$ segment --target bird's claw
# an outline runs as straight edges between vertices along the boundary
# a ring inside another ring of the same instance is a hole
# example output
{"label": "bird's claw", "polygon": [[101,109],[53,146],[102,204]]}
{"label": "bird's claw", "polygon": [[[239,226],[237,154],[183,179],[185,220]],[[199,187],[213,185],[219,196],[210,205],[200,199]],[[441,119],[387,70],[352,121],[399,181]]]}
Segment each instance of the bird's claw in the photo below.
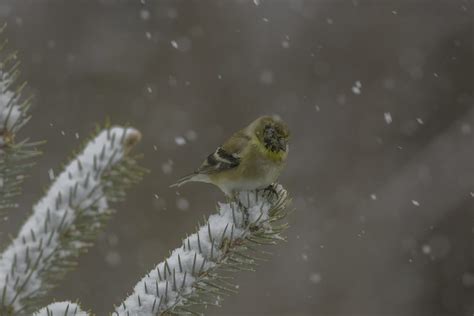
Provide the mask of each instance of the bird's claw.
{"label": "bird's claw", "polygon": [[279,195],[276,189],[276,185],[275,184],[271,184],[262,190],[264,191],[264,192],[267,198],[271,197],[272,198],[278,198]]}

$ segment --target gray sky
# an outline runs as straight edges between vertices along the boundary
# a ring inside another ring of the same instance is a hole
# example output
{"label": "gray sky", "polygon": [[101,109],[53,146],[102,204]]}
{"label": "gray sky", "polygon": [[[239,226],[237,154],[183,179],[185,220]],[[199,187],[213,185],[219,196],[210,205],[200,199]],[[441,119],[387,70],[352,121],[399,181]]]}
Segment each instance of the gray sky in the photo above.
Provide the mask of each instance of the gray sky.
{"label": "gray sky", "polygon": [[472,192],[474,188],[474,122],[473,1],[437,0],[390,1],[348,0],[174,1],[90,1],[0,0],[0,18],[9,23],[6,33],[12,46],[20,51],[23,74],[35,96],[32,122],[20,135],[49,140],[27,184],[20,209],[12,214],[10,224],[1,228],[13,234],[49,183],[48,170],[60,171],[60,165],[100,121],[110,118],[115,123],[130,123],[145,134],[138,151],[146,153],[142,163],[152,171],[139,186],[131,191],[127,202],[116,206],[118,211],[92,249],[80,259],[79,265],[51,295],[51,299],[79,299],[84,307],[104,316],[131,291],[137,280],[179,244],[204,215],[209,215],[223,195],[214,187],[203,184],[188,185],[177,192],[168,188],[177,178],[191,171],[231,133],[263,114],[276,113],[287,121],[293,133],[289,163],[280,181],[293,195],[296,212],[291,215],[287,243],[273,248],[274,258],[262,264],[257,273],[242,273],[236,277],[241,293],[226,299],[222,308],[209,310],[209,315],[470,315],[474,314],[474,220]]}

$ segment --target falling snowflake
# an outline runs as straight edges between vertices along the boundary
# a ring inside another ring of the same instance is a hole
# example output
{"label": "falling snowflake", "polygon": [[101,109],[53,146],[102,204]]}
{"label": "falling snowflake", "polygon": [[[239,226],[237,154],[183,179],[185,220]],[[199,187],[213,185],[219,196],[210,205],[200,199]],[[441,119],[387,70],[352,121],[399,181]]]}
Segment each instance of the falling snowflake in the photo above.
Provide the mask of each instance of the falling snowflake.
{"label": "falling snowflake", "polygon": [[357,95],[361,94],[361,91],[362,85],[360,81],[356,81],[353,86],[352,88],[352,92]]}
{"label": "falling snowflake", "polygon": [[53,169],[49,169],[48,172],[49,178],[51,181],[55,179],[54,169],[53,171]]}
{"label": "falling snowflake", "polygon": [[320,274],[318,273],[312,273],[309,277],[309,281],[312,283],[317,284],[321,282],[322,278]]}
{"label": "falling snowflake", "polygon": [[272,84],[274,80],[274,76],[272,71],[268,70],[264,70],[260,75],[260,82],[266,85],[270,85]]}
{"label": "falling snowflake", "polygon": [[471,126],[468,124],[465,123],[461,125],[461,132],[466,135],[471,133]]}
{"label": "falling snowflake", "polygon": [[142,10],[141,9],[140,14],[141,19],[146,21],[147,20],[150,18],[150,12],[147,10]]}
{"label": "falling snowflake", "polygon": [[121,262],[121,257],[119,253],[115,251],[110,251],[106,254],[105,258],[106,262],[111,266],[116,266],[120,264]]}
{"label": "falling snowflake", "polygon": [[186,144],[187,142],[185,138],[181,136],[177,136],[176,138],[175,136],[175,142],[178,146],[182,146]]}
{"label": "falling snowflake", "polygon": [[173,168],[174,162],[172,160],[168,160],[166,163],[162,164],[161,169],[162,167],[162,172],[165,174],[171,174],[173,172]]}
{"label": "falling snowflake", "polygon": [[189,201],[186,199],[182,197],[181,197],[177,199],[176,204],[177,208],[182,211],[185,211],[189,209],[190,205]]}
{"label": "falling snowflake", "polygon": [[281,43],[282,47],[286,49],[290,47],[290,39],[288,35],[286,35],[284,40]]}
{"label": "falling snowflake", "polygon": [[423,254],[426,254],[427,255],[431,253],[431,249],[430,245],[424,245],[423,244],[422,249]]}
{"label": "falling snowflake", "polygon": [[194,130],[188,130],[185,134],[186,139],[189,141],[194,141],[196,140],[198,135],[197,134]]}

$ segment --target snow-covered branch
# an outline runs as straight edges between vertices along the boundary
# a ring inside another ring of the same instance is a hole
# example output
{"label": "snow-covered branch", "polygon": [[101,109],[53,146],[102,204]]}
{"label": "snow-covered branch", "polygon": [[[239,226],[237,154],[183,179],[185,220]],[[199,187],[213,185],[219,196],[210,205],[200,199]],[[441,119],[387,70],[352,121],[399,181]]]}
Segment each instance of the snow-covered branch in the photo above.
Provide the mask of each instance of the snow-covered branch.
{"label": "snow-covered branch", "polygon": [[222,297],[228,294],[236,292],[237,286],[229,282],[228,272],[244,270],[253,270],[258,259],[262,252],[257,249],[261,245],[275,244],[283,239],[281,234],[287,227],[285,220],[287,214],[289,201],[288,194],[284,188],[278,185],[274,191],[246,192],[241,193],[237,201],[231,201],[224,204],[220,203],[216,214],[211,215],[206,223],[200,227],[196,233],[184,239],[181,247],[174,250],[169,257],[159,264],[152,270],[135,286],[132,294],[116,308],[114,315],[126,316],[131,315],[193,315],[200,306],[219,305]]}
{"label": "snow-covered branch", "polygon": [[89,316],[90,314],[82,310],[78,304],[67,301],[63,302],[59,302],[53,303],[35,313],[33,316]]}
{"label": "snow-covered branch", "polygon": [[[2,51],[5,45],[0,43],[0,63],[0,209],[2,209],[14,206],[12,198],[19,194],[21,184],[26,170],[32,164],[27,162],[28,159],[38,155],[39,153],[35,148],[39,143],[31,143],[25,140],[19,142],[15,141],[15,137],[18,132],[29,120],[27,112],[30,104],[29,99],[24,99],[22,93],[26,85],[18,83],[19,72],[17,59],[15,54],[9,54],[5,56]],[[0,35],[1,33],[3,29],[0,29]]]}
{"label": "snow-covered branch", "polygon": [[69,269],[74,266],[76,257],[89,246],[111,212],[108,204],[124,197],[124,190],[141,177],[143,171],[127,153],[140,140],[141,135],[137,130],[130,128],[113,127],[103,131],[87,144],[82,152],[66,166],[64,171],[59,175],[46,194],[33,208],[33,212],[22,227],[17,237],[13,239],[0,258],[0,315],[27,314],[33,310],[34,306],[61,277]]}

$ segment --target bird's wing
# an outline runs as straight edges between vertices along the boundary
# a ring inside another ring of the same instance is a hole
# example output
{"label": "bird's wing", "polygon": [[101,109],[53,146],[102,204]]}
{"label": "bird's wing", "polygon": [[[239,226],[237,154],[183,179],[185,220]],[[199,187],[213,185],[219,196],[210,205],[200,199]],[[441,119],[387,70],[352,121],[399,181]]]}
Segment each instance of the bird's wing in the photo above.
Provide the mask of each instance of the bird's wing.
{"label": "bird's wing", "polygon": [[209,155],[205,161],[202,164],[197,171],[197,173],[202,174],[213,174],[230,169],[235,168],[240,165],[241,159],[241,155],[247,146],[251,138],[241,131],[235,134],[227,141],[221,146],[217,148],[215,152]]}

